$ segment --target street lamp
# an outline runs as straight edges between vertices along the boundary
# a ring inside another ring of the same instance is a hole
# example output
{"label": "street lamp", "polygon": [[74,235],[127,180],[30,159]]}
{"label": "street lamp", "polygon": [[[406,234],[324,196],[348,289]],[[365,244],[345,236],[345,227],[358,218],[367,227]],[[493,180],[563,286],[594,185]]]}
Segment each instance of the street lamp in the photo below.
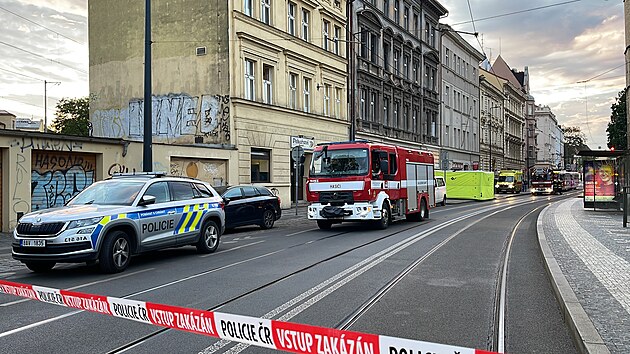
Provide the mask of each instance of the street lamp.
{"label": "street lamp", "polygon": [[47,85],[50,84],[55,85],[59,85],[62,83],[60,82],[52,82],[44,80],[44,106],[44,130],[47,134],[48,130],[47,123]]}

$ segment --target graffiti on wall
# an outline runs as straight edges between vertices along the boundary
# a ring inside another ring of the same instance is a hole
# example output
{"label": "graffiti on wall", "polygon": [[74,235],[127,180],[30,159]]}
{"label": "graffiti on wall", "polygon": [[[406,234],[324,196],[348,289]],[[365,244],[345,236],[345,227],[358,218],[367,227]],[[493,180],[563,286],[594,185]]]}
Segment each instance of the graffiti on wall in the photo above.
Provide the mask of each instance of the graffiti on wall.
{"label": "graffiti on wall", "polygon": [[[177,142],[193,142],[185,137],[202,138],[205,143],[229,143],[230,138],[229,107],[230,99],[228,95],[212,95],[192,96],[184,94],[171,94],[164,96],[152,96],[152,131],[155,140],[168,143]],[[141,138],[144,130],[144,100],[132,100],[127,107],[121,109],[99,110],[94,112],[92,119],[94,136],[117,138]]]}
{"label": "graffiti on wall", "polygon": [[32,157],[31,182],[31,210],[34,211],[63,205],[69,200],[87,187],[95,181],[95,155],[81,154],[65,152],[33,151]]}
{"label": "graffiti on wall", "polygon": [[70,151],[80,150],[84,147],[82,142],[62,140],[58,139],[42,139],[30,137],[22,137],[20,138],[16,138],[11,141],[10,147],[15,147],[19,148],[22,154],[25,150],[34,149],[38,150],[61,151]]}
{"label": "graffiti on wall", "polygon": [[214,186],[221,186],[227,183],[227,160],[201,159],[196,159],[172,157],[170,165],[170,174],[177,176],[185,176],[195,178],[209,183]]}

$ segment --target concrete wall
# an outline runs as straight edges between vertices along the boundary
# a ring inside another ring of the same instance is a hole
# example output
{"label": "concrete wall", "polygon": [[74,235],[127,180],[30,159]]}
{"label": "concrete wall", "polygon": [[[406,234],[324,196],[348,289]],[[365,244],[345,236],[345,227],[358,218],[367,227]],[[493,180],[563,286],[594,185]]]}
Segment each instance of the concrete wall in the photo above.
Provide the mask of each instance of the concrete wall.
{"label": "concrete wall", "polygon": [[[1,169],[1,206],[2,210],[1,229],[4,233],[10,231],[16,226],[19,215],[37,210],[60,206],[94,182],[109,177],[115,173],[128,173],[142,171],[142,143],[124,141],[119,139],[83,138],[40,133],[27,133],[16,131],[0,131]],[[234,156],[236,150],[218,149],[195,146],[158,144],[153,144],[153,170],[165,172],[172,175],[188,176],[209,182],[214,185],[225,185],[231,176],[238,176],[237,164],[228,164],[230,158]]]}
{"label": "concrete wall", "polygon": [[[188,144],[192,143],[229,144],[232,135],[229,110],[229,87],[227,2],[223,1],[194,1],[176,0],[152,3],[152,94],[153,138],[155,142]],[[94,128],[93,136],[141,140],[143,130],[144,64],[144,2],[138,1],[111,0],[111,1],[89,1],[90,81],[90,118]],[[205,48],[206,55],[197,55],[197,48]]]}

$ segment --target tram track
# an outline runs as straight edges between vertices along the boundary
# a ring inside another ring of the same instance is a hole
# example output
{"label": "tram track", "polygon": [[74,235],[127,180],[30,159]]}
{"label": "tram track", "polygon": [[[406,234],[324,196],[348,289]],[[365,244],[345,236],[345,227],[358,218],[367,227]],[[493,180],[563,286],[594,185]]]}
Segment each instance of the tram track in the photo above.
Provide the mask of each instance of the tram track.
{"label": "tram track", "polygon": [[[358,268],[346,270],[338,277],[316,289],[315,287],[303,297],[294,299],[288,304],[278,307],[266,314],[263,318],[272,318],[287,321],[308,307],[309,299],[326,296],[342,285],[341,280],[348,281],[360,275],[376,264],[376,259],[385,259],[400,250],[445,228],[475,217],[487,212],[498,213],[529,204],[540,202],[540,198],[536,200],[516,201],[511,197],[508,202],[504,200],[496,201],[490,205],[480,205],[473,208],[465,208],[461,206],[455,206],[450,210],[459,209],[466,209],[462,214],[454,217],[450,220],[444,221],[431,220],[427,223],[409,223],[404,227],[373,239],[359,244],[297,269],[281,277],[274,279],[243,292],[210,307],[206,311],[216,311],[239,300],[252,296],[261,291],[330,261],[340,258],[349,253],[412,230],[418,227],[427,227],[427,229],[416,233],[412,236],[405,239],[404,243],[398,242],[395,248],[391,249],[387,252],[380,252]],[[210,273],[219,271],[254,260],[272,256],[293,249],[319,242],[324,242],[329,239],[344,236],[357,230],[353,229],[346,231],[336,232],[295,244],[279,249],[218,267],[214,267],[185,277],[176,281],[168,282],[121,297],[127,299],[159,289],[169,287],[185,281],[195,279]],[[139,346],[157,336],[172,329],[164,328],[135,339],[113,349],[108,353],[121,353]],[[369,307],[364,304],[353,313],[336,325],[336,328],[344,329],[351,326],[354,321],[350,317],[360,318],[364,312],[369,311]],[[449,241],[443,241],[417,260],[417,264],[405,268],[410,269],[417,266]],[[488,215],[473,221],[459,231],[452,239],[477,223]],[[232,353],[237,353],[246,348],[246,345],[240,344],[228,350]],[[403,279],[406,274],[404,269],[396,278]],[[386,294],[386,285],[380,293]],[[435,210],[434,213],[439,215],[442,210]],[[392,279],[390,288],[396,285]],[[210,354],[215,351],[203,351]],[[226,344],[216,350],[224,348]]]}
{"label": "tram track", "polygon": [[[443,222],[415,235],[408,239],[395,245],[393,249],[381,252],[368,259],[357,269],[351,268],[324,282],[262,316],[266,319],[276,319],[282,321],[288,321],[299,313],[303,311],[319,299],[323,298],[338,288],[342,283],[341,279],[348,281],[363,273],[373,266],[369,264],[375,259],[385,259],[405,248],[447,227],[489,211],[495,210],[491,215],[524,205],[533,203],[537,201],[525,201],[506,208],[500,202],[490,206],[481,206],[472,211],[468,210],[466,215],[459,216],[447,222]],[[378,301],[379,295],[385,294],[389,288],[393,287],[398,280],[403,278],[408,271],[403,271],[367,303],[362,306],[344,321],[334,327],[340,329],[346,329],[352,324],[353,320],[359,317],[369,309],[369,304]],[[109,352],[110,353],[121,353],[138,346],[156,336],[162,334],[171,329],[163,329],[149,334]],[[436,251],[450,240],[485,218],[485,217],[472,222],[447,240],[442,242],[405,270],[412,269]],[[350,250],[331,257],[325,261],[336,258],[357,249],[416,227],[419,225],[412,226],[389,234],[367,243],[359,245]],[[221,340],[201,352],[205,354],[215,353],[233,343],[225,340]],[[238,298],[239,299],[253,294],[257,291],[270,286],[322,263],[318,263],[295,272],[283,278],[265,285],[258,289]],[[231,354],[236,354],[247,348],[247,344],[240,343],[225,351]],[[207,310],[216,311],[229,303],[238,300],[234,298]]]}

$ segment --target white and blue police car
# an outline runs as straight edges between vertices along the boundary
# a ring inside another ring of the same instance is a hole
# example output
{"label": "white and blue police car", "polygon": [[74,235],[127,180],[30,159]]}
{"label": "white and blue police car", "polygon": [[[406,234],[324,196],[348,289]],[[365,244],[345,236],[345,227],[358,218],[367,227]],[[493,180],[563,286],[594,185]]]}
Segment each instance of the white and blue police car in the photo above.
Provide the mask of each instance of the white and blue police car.
{"label": "white and blue police car", "polygon": [[77,195],[63,207],[41,210],[23,215],[15,229],[12,250],[13,258],[22,262],[35,273],[49,271],[58,263],[98,262],[103,272],[112,273],[123,271],[129,264],[132,255],[164,248],[189,245],[195,245],[199,253],[212,253],[218,248],[221,236],[225,229],[224,201],[208,183],[191,178],[167,176],[163,173],[140,173],[136,174],[120,174],[108,179],[94,183]]}

